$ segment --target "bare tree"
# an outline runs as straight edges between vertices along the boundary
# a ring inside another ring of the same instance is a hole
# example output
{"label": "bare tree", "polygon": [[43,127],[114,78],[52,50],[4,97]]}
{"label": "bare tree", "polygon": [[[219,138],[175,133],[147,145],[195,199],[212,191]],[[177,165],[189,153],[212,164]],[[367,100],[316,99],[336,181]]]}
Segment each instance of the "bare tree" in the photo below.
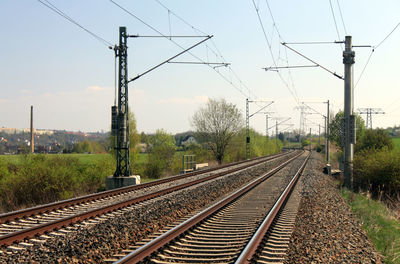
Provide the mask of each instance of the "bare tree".
{"label": "bare tree", "polygon": [[218,163],[221,164],[224,157],[226,148],[235,134],[242,128],[244,123],[242,115],[235,105],[227,102],[223,99],[218,100],[214,99],[209,99],[206,106],[204,108],[200,108],[194,115],[191,121],[192,125],[195,129],[195,137],[204,145],[211,150]]}

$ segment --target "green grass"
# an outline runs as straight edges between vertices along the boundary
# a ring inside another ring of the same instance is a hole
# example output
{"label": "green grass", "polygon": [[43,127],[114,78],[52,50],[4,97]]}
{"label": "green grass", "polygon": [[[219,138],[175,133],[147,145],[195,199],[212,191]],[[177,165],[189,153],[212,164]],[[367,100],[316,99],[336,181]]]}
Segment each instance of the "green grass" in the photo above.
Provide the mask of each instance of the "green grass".
{"label": "green grass", "polygon": [[400,263],[400,223],[381,202],[369,199],[363,195],[354,193],[346,189],[342,189],[341,194],[348,203],[352,210],[362,223],[363,229],[366,230],[368,236],[374,244],[376,248],[385,258],[385,263],[395,264],[396,263]]}
{"label": "green grass", "polygon": [[92,164],[103,158],[107,158],[111,160],[113,159],[112,155],[108,154],[55,154],[63,157],[71,157],[78,158],[81,163],[86,164]]}
{"label": "green grass", "polygon": [[400,137],[396,137],[398,138],[392,138],[395,148],[396,149],[400,150]]}
{"label": "green grass", "polygon": [[0,161],[3,161],[8,163],[9,162],[16,164],[17,163],[20,161],[20,155],[0,155]]}
{"label": "green grass", "polygon": [[[71,157],[78,158],[81,163],[86,165],[87,164],[91,164],[96,162],[105,158],[113,159],[113,156],[110,154],[47,154],[50,156]],[[20,160],[21,155],[0,155],[0,160],[7,162],[18,163]],[[140,153],[137,157],[137,162],[140,163],[145,163],[147,160],[147,155],[149,154],[144,154]]]}

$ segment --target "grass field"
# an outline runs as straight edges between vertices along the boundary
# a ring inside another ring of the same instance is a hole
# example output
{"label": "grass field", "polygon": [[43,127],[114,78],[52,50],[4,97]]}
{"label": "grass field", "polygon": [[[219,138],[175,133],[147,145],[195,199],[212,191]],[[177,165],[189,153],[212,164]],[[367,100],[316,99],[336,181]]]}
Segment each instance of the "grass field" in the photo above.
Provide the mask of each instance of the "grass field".
{"label": "grass field", "polygon": [[363,195],[351,192],[346,189],[342,189],[341,194],[350,206],[353,212],[360,219],[363,228],[367,233],[369,238],[374,244],[376,248],[385,258],[384,263],[400,263],[400,223],[381,202],[369,199]]}
{"label": "grass field", "polygon": [[[81,163],[86,164],[96,163],[98,160],[109,159],[111,160],[115,158],[110,154],[48,154],[46,155],[52,156],[71,157],[78,158]],[[7,162],[18,163],[22,155],[0,155],[0,160]],[[147,154],[138,154],[137,158],[137,162],[140,163],[145,163],[147,160]]]}
{"label": "grass field", "polygon": [[396,137],[398,138],[392,138],[395,148],[396,149],[400,150],[400,137]]}

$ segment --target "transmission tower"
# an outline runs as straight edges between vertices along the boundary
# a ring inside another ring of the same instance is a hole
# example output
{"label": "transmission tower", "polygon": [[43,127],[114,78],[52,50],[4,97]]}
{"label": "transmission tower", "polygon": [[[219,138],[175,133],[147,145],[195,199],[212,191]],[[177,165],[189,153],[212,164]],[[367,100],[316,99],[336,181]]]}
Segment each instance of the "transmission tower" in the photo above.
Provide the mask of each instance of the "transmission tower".
{"label": "transmission tower", "polygon": [[366,126],[367,130],[368,128],[372,129],[372,115],[375,114],[385,114],[385,112],[380,108],[359,108],[358,110],[359,114],[366,114]]}
{"label": "transmission tower", "polygon": [[[300,110],[300,123],[299,132],[300,136],[303,134],[305,134],[306,120],[306,115],[311,113],[305,111],[308,109],[308,106],[304,105],[300,105],[293,108],[296,110]],[[300,137],[299,138],[300,141]]]}

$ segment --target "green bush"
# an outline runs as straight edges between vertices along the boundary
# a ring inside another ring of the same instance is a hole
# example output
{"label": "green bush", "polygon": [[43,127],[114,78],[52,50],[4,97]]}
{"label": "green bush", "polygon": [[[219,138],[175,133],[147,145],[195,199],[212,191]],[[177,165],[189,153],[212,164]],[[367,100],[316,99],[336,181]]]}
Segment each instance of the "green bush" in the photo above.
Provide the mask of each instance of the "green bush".
{"label": "green bush", "polygon": [[387,132],[382,129],[376,129],[374,130],[370,129],[365,131],[365,133],[362,137],[362,138],[358,140],[357,144],[355,146],[355,152],[356,152],[368,149],[381,149],[386,148],[390,150],[394,149],[394,144],[391,137],[389,136]]}
{"label": "green bush", "polygon": [[[280,152],[282,150],[283,144],[281,140],[274,138],[266,138],[266,136],[259,133],[253,129],[250,129],[250,158],[264,156]],[[242,129],[240,132],[233,137],[231,143],[227,148],[225,157],[223,162],[233,162],[245,159],[246,155],[246,130]]]}
{"label": "green bush", "polygon": [[173,166],[175,151],[176,149],[174,137],[163,130],[157,130],[155,135],[150,136],[149,140],[150,148],[148,157],[148,161],[145,167],[144,172],[147,177],[152,178],[158,178],[165,172],[170,172]]}
{"label": "green bush", "polygon": [[374,195],[378,195],[380,191],[384,191],[389,195],[393,195],[400,191],[400,154],[398,151],[390,150],[387,147],[379,150],[373,149],[366,149],[359,152],[355,155],[354,162],[354,187],[363,189],[364,190],[370,190]]}
{"label": "green bush", "polygon": [[20,156],[17,162],[12,162],[6,163],[0,160],[0,205],[2,209],[7,211],[29,206],[51,202],[59,200],[71,198],[75,196],[95,192],[104,188],[104,183],[106,176],[112,174],[114,163],[110,156],[106,156],[91,164],[83,163],[76,157],[67,157],[59,155],[27,155],[25,156]]}
{"label": "green bush", "polygon": [[301,141],[302,147],[305,147],[310,145],[310,143],[309,139],[302,139]]}
{"label": "green bush", "polygon": [[318,146],[317,145],[315,149],[317,152],[321,152],[323,150],[323,146],[319,145]]}

